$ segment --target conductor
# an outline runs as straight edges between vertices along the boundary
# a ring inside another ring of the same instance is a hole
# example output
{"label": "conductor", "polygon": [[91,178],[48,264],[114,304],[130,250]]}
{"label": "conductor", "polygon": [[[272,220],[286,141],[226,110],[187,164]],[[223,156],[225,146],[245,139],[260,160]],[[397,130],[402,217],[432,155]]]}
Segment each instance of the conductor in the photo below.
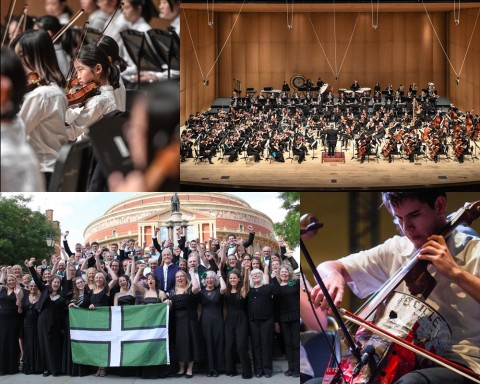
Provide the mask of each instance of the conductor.
{"label": "conductor", "polygon": [[328,156],[335,156],[335,149],[337,142],[338,135],[338,131],[333,127],[332,123],[328,129],[327,128],[326,134],[326,138],[328,149]]}

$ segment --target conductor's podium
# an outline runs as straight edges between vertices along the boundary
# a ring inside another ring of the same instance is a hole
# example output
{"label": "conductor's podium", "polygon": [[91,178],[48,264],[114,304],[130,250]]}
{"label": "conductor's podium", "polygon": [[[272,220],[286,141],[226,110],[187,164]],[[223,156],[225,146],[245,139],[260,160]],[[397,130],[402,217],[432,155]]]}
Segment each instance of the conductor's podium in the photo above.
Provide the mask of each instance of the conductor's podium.
{"label": "conductor's podium", "polygon": [[345,153],[343,152],[335,152],[335,155],[333,156],[329,156],[328,157],[327,152],[322,152],[321,160],[322,164],[324,162],[341,162],[345,163]]}

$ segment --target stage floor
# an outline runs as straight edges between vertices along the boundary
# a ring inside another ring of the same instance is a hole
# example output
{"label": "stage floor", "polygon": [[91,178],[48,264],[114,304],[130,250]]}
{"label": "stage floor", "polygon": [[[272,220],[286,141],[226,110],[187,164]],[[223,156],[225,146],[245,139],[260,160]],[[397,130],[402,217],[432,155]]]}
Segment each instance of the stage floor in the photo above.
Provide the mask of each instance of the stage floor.
{"label": "stage floor", "polygon": [[345,163],[335,162],[321,162],[321,153],[316,151],[317,158],[312,160],[312,150],[306,161],[301,164],[289,159],[284,163],[271,162],[263,160],[258,163],[253,162],[251,156],[248,162],[240,157],[238,161],[230,163],[225,158],[222,162],[213,158],[214,164],[209,164],[208,161],[195,164],[192,158],[181,164],[181,184],[188,185],[190,189],[196,185],[201,187],[278,190],[331,190],[403,188],[417,188],[438,186],[447,187],[480,185],[480,161],[469,156],[465,156],[465,161],[461,164],[454,158],[447,161],[443,155],[438,163],[420,158],[414,163],[410,163],[407,159],[401,160],[397,156],[391,164],[384,158],[377,160],[372,156],[362,164],[356,159],[351,159],[352,152],[345,152]]}

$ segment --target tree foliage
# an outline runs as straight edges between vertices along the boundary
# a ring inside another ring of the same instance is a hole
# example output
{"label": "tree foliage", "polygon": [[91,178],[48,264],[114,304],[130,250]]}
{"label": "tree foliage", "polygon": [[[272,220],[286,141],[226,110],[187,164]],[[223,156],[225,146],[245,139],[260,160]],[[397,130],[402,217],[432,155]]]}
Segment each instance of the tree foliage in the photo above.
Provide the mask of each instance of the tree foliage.
{"label": "tree foliage", "polygon": [[290,248],[290,249],[294,249],[299,246],[300,228],[300,192],[282,192],[277,195],[283,202],[282,207],[288,211],[283,222],[274,223],[274,228],[276,233],[283,238]]}
{"label": "tree foliage", "polygon": [[0,265],[8,265],[19,264],[23,266],[23,260],[31,257],[35,257],[41,259],[45,258],[51,250],[46,243],[46,237],[51,233],[56,237],[58,234],[58,229],[54,228],[45,215],[39,212],[31,210],[27,205],[33,198],[20,195],[8,196],[8,197],[0,195],[0,215],[1,219],[0,232]]}

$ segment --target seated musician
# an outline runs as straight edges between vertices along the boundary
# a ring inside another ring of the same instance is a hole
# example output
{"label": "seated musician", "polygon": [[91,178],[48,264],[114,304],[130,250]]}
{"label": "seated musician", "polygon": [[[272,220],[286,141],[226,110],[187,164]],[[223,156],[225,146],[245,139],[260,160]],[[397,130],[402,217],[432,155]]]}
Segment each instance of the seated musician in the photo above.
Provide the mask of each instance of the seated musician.
{"label": "seated musician", "polygon": [[208,141],[208,138],[205,138],[201,140],[199,146],[199,154],[201,157],[205,157],[208,158],[210,164],[213,164],[212,159],[213,154],[212,153],[211,148]]}
{"label": "seated musician", "polygon": [[[318,265],[318,270],[336,306],[340,306],[343,300],[345,283],[349,286],[356,295],[362,298],[374,292],[400,268],[410,256],[415,255],[416,250],[420,250],[416,258],[429,262],[429,272],[433,273],[436,284],[426,300],[426,304],[430,305],[428,319],[443,317],[445,329],[451,331],[451,339],[436,347],[444,350],[441,356],[469,368],[478,374],[480,370],[480,359],[478,353],[480,342],[480,334],[478,330],[478,313],[480,302],[480,239],[467,227],[457,227],[447,239],[440,235],[447,224],[446,210],[447,202],[446,194],[442,191],[431,189],[430,190],[407,192],[383,192],[383,203],[396,220],[402,236],[395,236],[377,247],[336,260],[327,261]],[[447,368],[440,366],[416,367],[410,372],[393,378],[394,384],[427,383],[443,383],[456,384],[473,382]],[[321,291],[317,285],[311,292],[315,305],[326,309],[328,305]],[[427,321],[427,316],[422,316],[415,324]],[[416,307],[424,305],[418,300]],[[438,315],[432,314],[432,309],[438,312]]]}
{"label": "seated musician", "polygon": [[228,161],[231,162],[238,161],[238,150],[235,145],[233,141],[234,140],[229,138],[225,141],[224,146],[224,154],[225,156],[229,156]]}
{"label": "seated musician", "polygon": [[298,163],[300,164],[304,161],[305,161],[306,152],[306,148],[304,144],[303,137],[299,136],[295,141],[295,142],[292,149],[293,153],[293,155],[297,155],[298,157]]}
{"label": "seated musician", "polygon": [[257,140],[254,137],[249,143],[247,147],[247,155],[250,156],[255,156],[255,162],[259,162],[260,160],[260,154],[262,151],[260,146]]}
{"label": "seated musician", "polygon": [[272,157],[278,162],[285,162],[284,157],[278,140],[277,138],[274,142],[270,143],[270,148],[269,150]]}

